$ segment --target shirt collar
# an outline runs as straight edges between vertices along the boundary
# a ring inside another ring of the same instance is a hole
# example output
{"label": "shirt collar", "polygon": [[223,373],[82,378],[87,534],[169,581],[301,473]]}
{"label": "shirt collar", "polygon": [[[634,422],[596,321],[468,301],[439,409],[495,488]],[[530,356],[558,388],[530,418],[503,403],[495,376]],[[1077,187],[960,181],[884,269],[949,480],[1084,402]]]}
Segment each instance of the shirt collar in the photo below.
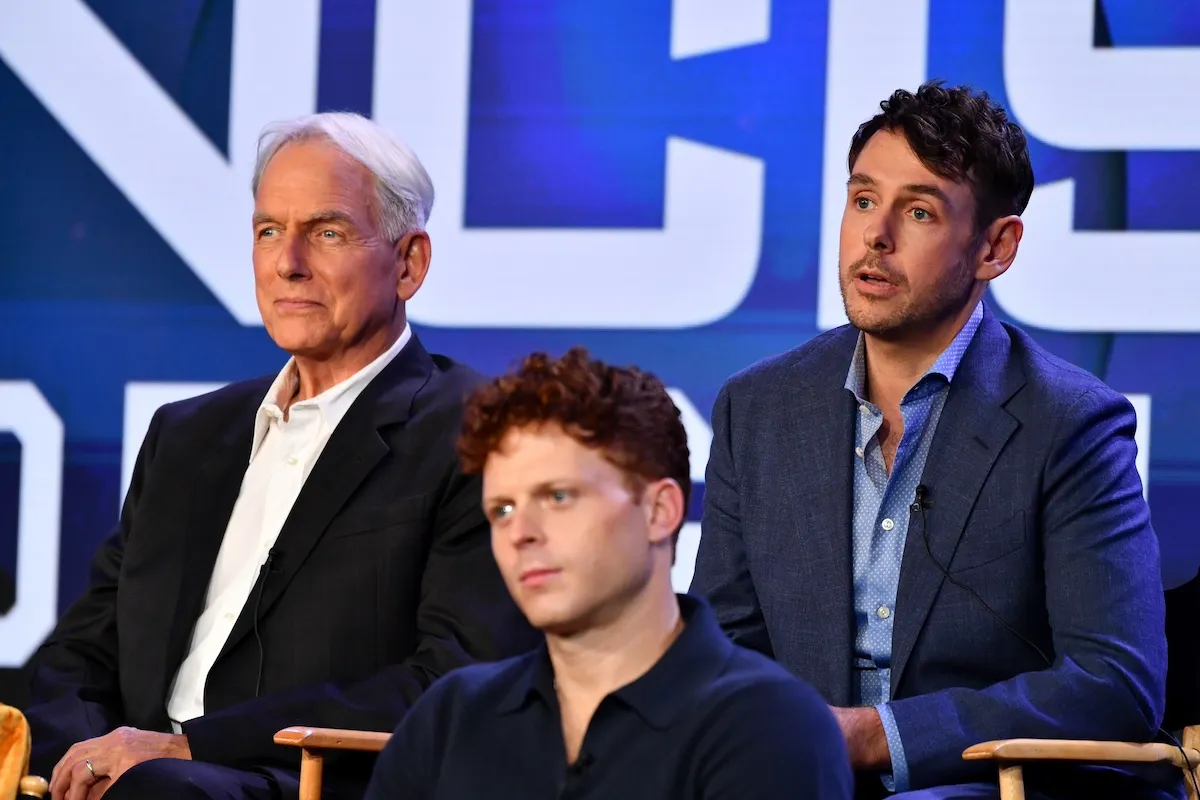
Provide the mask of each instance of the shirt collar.
{"label": "shirt collar", "polygon": [[[963,327],[914,386],[919,385],[930,375],[938,375],[944,377],[947,383],[951,382],[972,340],[982,321],[984,313],[984,302],[980,301]],[[861,402],[865,402],[867,385],[865,342],[864,334],[860,332],[847,376],[845,386]]]}
{"label": "shirt collar", "polygon": [[[412,336],[410,327],[406,322],[401,334],[389,349],[352,376],[312,398],[291,404],[291,409],[315,409],[330,431],[335,428],[362,391],[403,349]],[[257,412],[253,442],[250,457],[252,462],[260,448],[270,424],[283,421],[283,410],[299,389],[299,379],[295,358],[291,357],[287,362],[268,390]]]}
{"label": "shirt collar", "polygon": [[[703,599],[686,595],[676,595],[685,628],[653,667],[637,679],[611,694],[633,710],[651,726],[666,729],[679,714],[694,704],[697,693],[721,672],[735,647],[720,628],[710,607]],[[526,665],[513,686],[497,707],[497,714],[509,714],[524,708],[532,698],[539,696],[550,707],[557,708],[553,669],[545,644],[526,658]]]}

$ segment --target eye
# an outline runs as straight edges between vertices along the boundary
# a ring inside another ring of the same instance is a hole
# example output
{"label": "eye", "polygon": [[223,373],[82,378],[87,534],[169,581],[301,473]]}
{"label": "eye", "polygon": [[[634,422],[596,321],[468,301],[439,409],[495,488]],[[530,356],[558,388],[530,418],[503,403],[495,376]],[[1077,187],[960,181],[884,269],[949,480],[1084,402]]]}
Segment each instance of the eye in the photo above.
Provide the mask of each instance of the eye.
{"label": "eye", "polygon": [[277,229],[272,227],[268,227],[262,229],[258,231],[257,236],[259,238],[272,238],[277,233]]}
{"label": "eye", "polygon": [[855,199],[855,206],[860,210],[869,210],[873,205],[873,201],[865,197],[859,197]]}
{"label": "eye", "polygon": [[488,513],[489,518],[493,520],[501,520],[510,515],[513,509],[513,505],[510,503],[504,503],[492,507]]}
{"label": "eye", "polygon": [[561,504],[566,502],[572,497],[569,491],[558,489],[560,490],[553,490],[549,496],[552,502],[556,504]]}
{"label": "eye", "polygon": [[342,237],[341,233],[332,229],[323,229],[318,234],[323,240],[334,241]]}
{"label": "eye", "polygon": [[914,208],[912,212],[914,219],[920,222],[928,221],[933,219],[932,215],[928,210],[921,208]]}

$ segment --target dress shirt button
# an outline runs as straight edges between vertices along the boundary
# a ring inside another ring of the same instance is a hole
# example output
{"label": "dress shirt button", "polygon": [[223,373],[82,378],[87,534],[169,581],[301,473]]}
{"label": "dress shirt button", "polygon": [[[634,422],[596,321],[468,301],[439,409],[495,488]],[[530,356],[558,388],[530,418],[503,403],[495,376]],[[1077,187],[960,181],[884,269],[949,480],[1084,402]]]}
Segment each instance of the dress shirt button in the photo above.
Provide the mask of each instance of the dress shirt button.
{"label": "dress shirt button", "polygon": [[884,531],[890,531],[894,529],[895,525],[894,521],[890,518],[886,518],[882,521],[881,526]]}
{"label": "dress shirt button", "polygon": [[888,619],[890,616],[890,609],[886,606],[880,606],[877,610],[877,616],[881,619]]}
{"label": "dress shirt button", "polygon": [[864,451],[862,447],[856,447],[855,452],[858,457],[862,458],[864,455]]}
{"label": "dress shirt button", "polygon": [[235,618],[234,614],[228,612],[224,614],[224,619],[229,622],[234,622]]}
{"label": "dress shirt button", "polygon": [[860,411],[863,413],[870,413],[870,408],[865,404],[860,404]]}
{"label": "dress shirt button", "polygon": [[297,464],[299,460],[294,456],[289,456],[286,460],[286,464],[293,466]]}

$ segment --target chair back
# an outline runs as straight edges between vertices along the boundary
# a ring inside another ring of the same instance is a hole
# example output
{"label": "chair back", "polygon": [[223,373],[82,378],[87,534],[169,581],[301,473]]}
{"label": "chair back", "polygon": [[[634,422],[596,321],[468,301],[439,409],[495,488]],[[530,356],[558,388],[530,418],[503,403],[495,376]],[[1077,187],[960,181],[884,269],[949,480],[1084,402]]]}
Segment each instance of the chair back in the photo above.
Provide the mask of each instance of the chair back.
{"label": "chair back", "polygon": [[31,744],[29,726],[22,712],[13,707],[0,704],[0,800],[14,800],[17,796],[19,784],[26,774],[31,750]]}
{"label": "chair back", "polygon": [[1163,726],[1165,730],[1175,732],[1189,726],[1200,725],[1200,571],[1196,576],[1183,585],[1165,592],[1168,657],[1166,711]]}

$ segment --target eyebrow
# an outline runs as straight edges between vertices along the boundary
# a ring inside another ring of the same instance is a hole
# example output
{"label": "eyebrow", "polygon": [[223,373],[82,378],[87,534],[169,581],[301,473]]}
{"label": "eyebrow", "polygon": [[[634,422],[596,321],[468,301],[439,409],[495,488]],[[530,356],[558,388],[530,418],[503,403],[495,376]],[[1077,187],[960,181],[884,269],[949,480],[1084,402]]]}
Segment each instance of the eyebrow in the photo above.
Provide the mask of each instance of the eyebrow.
{"label": "eyebrow", "polygon": [[[928,196],[938,200],[948,207],[953,205],[948,196],[939,188],[930,184],[908,184],[901,188],[907,193]],[[871,176],[861,173],[853,173],[847,183],[848,187],[858,186],[869,187],[876,187],[877,183]]]}
{"label": "eyebrow", "polygon": [[[562,489],[574,488],[575,484],[571,482],[566,478],[560,478],[541,481],[529,490],[529,494],[536,496],[545,493]],[[483,498],[484,507],[501,502],[512,502],[513,499],[511,494],[497,494]]]}
{"label": "eyebrow", "polygon": [[[316,212],[303,221],[305,225],[310,225],[324,223],[340,223],[350,227],[355,225],[353,218],[345,212],[333,208]],[[271,215],[264,212],[256,212],[253,216],[253,224],[256,226],[261,224],[279,222]]]}

